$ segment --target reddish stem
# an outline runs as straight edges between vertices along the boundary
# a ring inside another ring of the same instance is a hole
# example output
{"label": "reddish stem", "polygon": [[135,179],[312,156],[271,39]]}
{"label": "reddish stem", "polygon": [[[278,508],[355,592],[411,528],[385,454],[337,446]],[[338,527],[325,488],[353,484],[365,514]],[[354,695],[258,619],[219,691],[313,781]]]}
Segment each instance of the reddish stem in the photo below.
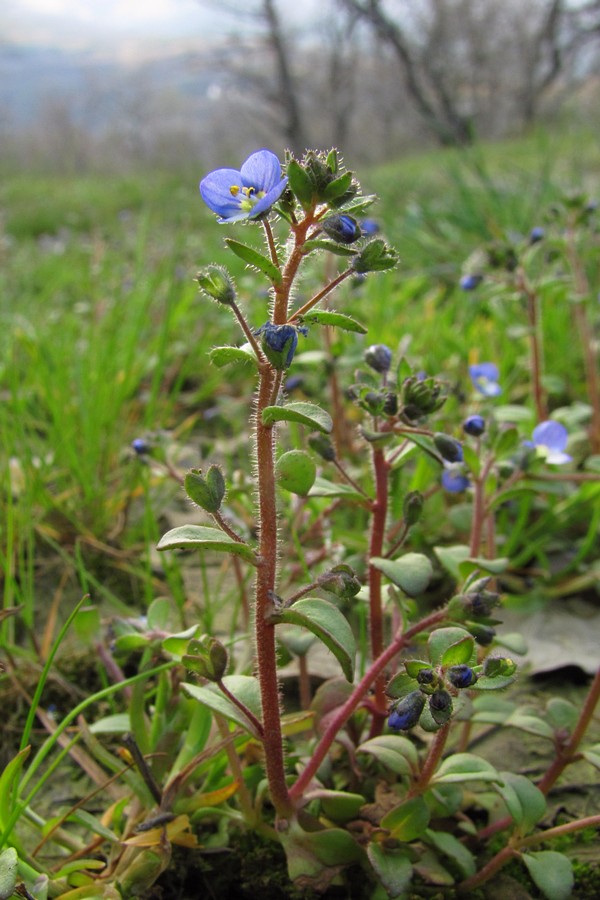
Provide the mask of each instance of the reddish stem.
{"label": "reddish stem", "polygon": [[398,633],[388,648],[371,665],[350,696],[329,723],[306,766],[289,792],[291,798],[296,799],[300,798],[320,767],[336,737],[367,694],[372,685],[393,659],[410,641],[417,634],[427,630],[443,621],[447,615],[445,608],[430,615],[417,623],[403,633]]}
{"label": "reddish stem", "polygon": [[[372,517],[369,550],[369,558],[382,557],[388,504],[388,477],[389,469],[383,450],[374,446],[372,453],[376,493],[372,508]],[[368,572],[371,658],[375,660],[383,653],[382,571],[370,563]],[[378,713],[374,714],[371,729],[371,737],[381,733],[386,710],[385,687],[385,676],[383,671],[375,681],[374,692],[374,703]]]}

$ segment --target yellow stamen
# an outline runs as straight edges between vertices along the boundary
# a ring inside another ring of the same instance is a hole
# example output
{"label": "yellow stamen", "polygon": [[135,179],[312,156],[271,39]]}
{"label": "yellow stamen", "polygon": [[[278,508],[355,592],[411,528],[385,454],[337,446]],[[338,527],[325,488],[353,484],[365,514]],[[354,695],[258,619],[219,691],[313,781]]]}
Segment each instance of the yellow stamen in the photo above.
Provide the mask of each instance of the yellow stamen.
{"label": "yellow stamen", "polygon": [[233,197],[237,196],[240,190],[240,187],[236,185],[232,185],[230,188],[230,192]]}

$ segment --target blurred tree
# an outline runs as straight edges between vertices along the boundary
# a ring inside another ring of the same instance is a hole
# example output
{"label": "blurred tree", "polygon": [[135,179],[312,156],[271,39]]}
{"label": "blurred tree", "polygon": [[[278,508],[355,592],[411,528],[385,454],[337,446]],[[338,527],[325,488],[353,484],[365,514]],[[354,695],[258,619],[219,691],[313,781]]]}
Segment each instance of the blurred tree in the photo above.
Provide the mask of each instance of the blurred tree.
{"label": "blurred tree", "polygon": [[499,117],[505,127],[531,123],[537,116],[541,102],[556,85],[582,76],[589,59],[583,60],[581,54],[585,47],[597,47],[600,30],[600,1],[570,2],[563,0],[502,0],[388,0],[337,0],[338,4],[355,22],[357,18],[373,31],[381,45],[392,52],[400,66],[403,88],[431,132],[444,144],[465,144],[471,142],[476,130],[489,135],[493,121]]}

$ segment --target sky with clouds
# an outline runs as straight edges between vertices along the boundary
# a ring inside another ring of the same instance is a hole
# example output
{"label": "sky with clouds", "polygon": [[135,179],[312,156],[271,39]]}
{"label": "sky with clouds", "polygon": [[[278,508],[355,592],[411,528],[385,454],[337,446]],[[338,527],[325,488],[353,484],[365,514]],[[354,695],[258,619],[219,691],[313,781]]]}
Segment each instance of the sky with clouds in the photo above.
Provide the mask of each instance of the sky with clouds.
{"label": "sky with clouds", "polygon": [[[50,44],[56,46],[83,46],[110,40],[171,40],[207,36],[232,30],[236,20],[230,15],[220,15],[218,11],[219,3],[205,3],[200,0],[2,0],[2,11],[0,15],[0,40],[23,43]],[[309,18],[319,7],[319,0],[296,0],[291,4],[284,0],[282,8],[301,21]],[[238,0],[243,7],[246,0]]]}

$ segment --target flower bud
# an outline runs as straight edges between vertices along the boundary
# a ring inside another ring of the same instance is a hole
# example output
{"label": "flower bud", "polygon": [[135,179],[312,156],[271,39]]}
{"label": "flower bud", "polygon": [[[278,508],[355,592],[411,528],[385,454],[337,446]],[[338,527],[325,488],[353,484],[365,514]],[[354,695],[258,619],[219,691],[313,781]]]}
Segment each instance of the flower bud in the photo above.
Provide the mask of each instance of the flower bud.
{"label": "flower bud", "polygon": [[537,226],[532,228],[529,235],[529,243],[532,244],[537,243],[543,240],[545,236],[545,231],[543,227]]}
{"label": "flower bud", "polygon": [[336,458],[336,454],[334,445],[330,438],[326,435],[317,431],[316,433],[309,435],[308,442],[310,447],[315,452],[324,460],[328,462],[333,462]]}
{"label": "flower bud", "polygon": [[509,677],[516,673],[517,665],[512,659],[504,657],[488,657],[485,661],[483,671],[485,676],[490,677],[500,677],[498,676]]}
{"label": "flower bud", "polygon": [[227,669],[228,655],[224,646],[216,639],[204,634],[201,638],[191,640],[188,644],[186,652],[182,657],[182,662],[185,667],[200,676],[214,682],[220,682]]}
{"label": "flower bud", "polygon": [[262,335],[261,345],[266,357],[277,370],[285,370],[291,365],[298,343],[298,329],[291,325],[276,325],[268,322],[261,327],[257,333]]}
{"label": "flower bud", "polygon": [[496,632],[494,628],[490,626],[477,623],[469,623],[467,627],[470,632],[480,646],[487,646],[491,644],[496,634]]}
{"label": "flower bud", "polygon": [[403,381],[401,394],[403,405],[403,415],[409,422],[418,420],[438,410],[444,403],[446,399],[442,383],[433,377],[420,378],[414,374]]}
{"label": "flower bud", "polygon": [[392,351],[386,344],[375,344],[368,347],[364,352],[364,358],[367,364],[375,371],[383,374],[389,371],[392,361]]}
{"label": "flower bud", "polygon": [[221,469],[217,466],[211,465],[204,477],[200,469],[193,469],[187,473],[184,479],[184,488],[189,498],[196,504],[210,513],[214,513],[219,510],[225,494],[225,482]]}
{"label": "flower bud", "polygon": [[135,438],[131,443],[131,447],[137,456],[145,456],[151,453],[151,447],[145,439],[141,438]]}
{"label": "flower bud", "polygon": [[477,676],[473,669],[464,664],[452,666],[448,669],[446,674],[449,682],[457,689],[462,689],[467,688],[474,684],[477,680]]}
{"label": "flower bud", "polygon": [[275,467],[275,477],[280,487],[292,493],[302,496],[307,496],[316,479],[316,467],[312,458],[305,452],[301,450],[291,450],[282,454],[277,461]]}
{"label": "flower bud", "polygon": [[197,274],[196,279],[201,290],[210,297],[218,302],[228,305],[232,305],[235,301],[236,295],[235,288],[231,277],[225,268],[214,265],[208,267]]}
{"label": "flower bud", "polygon": [[443,433],[434,433],[433,440],[435,445],[443,459],[450,463],[462,462],[463,458],[463,451],[462,446],[459,441]]}
{"label": "flower bud", "polygon": [[433,694],[439,687],[439,678],[434,669],[431,669],[422,669],[417,673],[416,678],[421,690],[425,694]]}
{"label": "flower bud", "polygon": [[375,239],[366,245],[353,259],[351,265],[353,270],[360,275],[371,271],[381,271],[392,268],[396,265],[398,260],[395,252],[380,239]]}
{"label": "flower bud", "polygon": [[382,408],[382,412],[387,416],[393,417],[397,415],[398,411],[398,397],[396,393],[388,390],[384,395],[384,399]]}
{"label": "flower bud", "polygon": [[483,280],[483,276],[480,274],[467,274],[462,276],[459,283],[462,290],[467,292],[475,290]]}
{"label": "flower bud", "polygon": [[438,725],[443,725],[447,723],[451,716],[453,710],[452,699],[449,693],[445,690],[438,690],[429,697],[429,709],[434,720]]}
{"label": "flower bud", "polygon": [[485,431],[485,421],[483,417],[479,415],[473,415],[465,419],[462,426],[465,433],[471,436],[478,437],[482,435]]}
{"label": "flower bud", "polygon": [[342,599],[349,600],[358,594],[361,589],[361,584],[352,568],[346,564],[338,564],[318,577],[317,581],[320,588]]}
{"label": "flower bud", "polygon": [[449,607],[449,611],[451,615],[461,619],[473,617],[482,618],[489,616],[491,612],[500,602],[500,595],[495,592],[484,590],[470,590],[466,593],[457,595],[450,600]]}
{"label": "flower bud", "polygon": [[341,214],[328,217],[322,224],[323,231],[333,240],[339,243],[346,244],[351,244],[360,238],[361,234],[361,230],[356,220],[350,216]]}
{"label": "flower bud", "polygon": [[419,491],[412,491],[406,494],[403,503],[403,518],[406,526],[411,526],[417,523],[421,517],[424,503],[424,499],[423,494]]}
{"label": "flower bud", "polygon": [[425,696],[418,690],[410,693],[397,702],[392,705],[390,714],[388,718],[388,726],[393,730],[408,730],[415,726],[418,722],[425,705]]}

